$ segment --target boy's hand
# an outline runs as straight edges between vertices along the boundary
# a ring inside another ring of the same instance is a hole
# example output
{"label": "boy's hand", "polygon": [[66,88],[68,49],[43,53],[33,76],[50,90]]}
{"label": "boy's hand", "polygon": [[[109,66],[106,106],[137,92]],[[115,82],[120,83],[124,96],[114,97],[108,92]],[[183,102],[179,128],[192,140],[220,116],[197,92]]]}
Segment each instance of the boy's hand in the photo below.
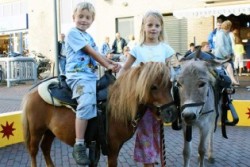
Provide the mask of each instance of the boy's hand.
{"label": "boy's hand", "polygon": [[112,72],[116,73],[119,72],[119,71],[121,67],[122,66],[118,63],[112,62],[112,64],[108,64],[110,65],[106,68],[113,71]]}

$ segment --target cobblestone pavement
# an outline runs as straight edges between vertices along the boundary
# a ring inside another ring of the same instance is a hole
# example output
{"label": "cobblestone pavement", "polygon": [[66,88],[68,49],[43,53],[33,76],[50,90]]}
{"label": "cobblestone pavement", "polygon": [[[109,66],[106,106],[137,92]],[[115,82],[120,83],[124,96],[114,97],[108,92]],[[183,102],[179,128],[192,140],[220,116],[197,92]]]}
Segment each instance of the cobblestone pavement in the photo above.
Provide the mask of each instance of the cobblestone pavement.
{"label": "cobblestone pavement", "polygon": [[[250,167],[250,127],[227,127],[227,131],[229,139],[224,139],[221,134],[221,130],[218,126],[214,139],[214,151],[215,163],[213,164],[206,163],[208,167]],[[0,113],[4,113],[9,112],[21,110],[21,101],[23,97],[29,90],[32,86],[32,83],[27,82],[27,83],[18,84],[8,88],[3,84],[0,85]],[[170,126],[165,126],[165,134],[167,158],[167,167],[179,167],[183,166],[182,152],[183,142],[182,131],[173,131]],[[0,148],[0,167],[23,167],[30,166],[30,159],[23,143],[20,143],[5,147]],[[77,166],[72,156],[72,148],[69,146],[56,139],[53,144],[51,152],[51,155],[56,167],[71,167]],[[126,167],[133,166],[142,166],[142,165],[133,161],[133,157],[134,137],[125,143],[120,152],[118,162],[118,166]],[[232,95],[232,99],[245,100],[250,100],[250,93],[245,87],[250,85],[250,77],[240,77],[241,86],[236,89],[236,94]],[[197,166],[197,156],[198,130],[194,128],[193,137],[193,152],[191,162],[191,167]],[[38,166],[42,167],[46,166],[40,150],[37,157]],[[102,167],[105,166],[107,161],[105,156],[102,155],[98,166]]]}
{"label": "cobblestone pavement", "polygon": [[[229,139],[222,138],[220,126],[216,132],[214,138],[214,150],[215,164],[209,164],[206,160],[207,167],[250,167],[250,143],[249,145],[250,137],[250,127],[228,127],[227,130]],[[165,129],[166,151],[167,159],[167,167],[179,167],[183,166],[182,152],[183,144],[182,131],[173,131],[170,126],[166,126]],[[30,160],[27,152],[25,148],[23,143],[22,143],[0,148],[0,167],[25,167],[30,166]],[[65,144],[56,139],[52,147],[51,153],[52,159],[56,167],[75,167],[77,166],[72,156],[72,147]],[[125,143],[120,152],[118,162],[118,167],[142,167],[142,165],[133,161],[133,157],[134,137]],[[198,166],[197,157],[198,129],[194,129],[193,134],[193,154],[192,154],[190,167],[194,167]],[[45,163],[43,159],[41,151],[40,150],[37,157],[38,167],[46,167]],[[101,157],[98,167],[102,167],[106,166],[106,157],[102,156]]]}

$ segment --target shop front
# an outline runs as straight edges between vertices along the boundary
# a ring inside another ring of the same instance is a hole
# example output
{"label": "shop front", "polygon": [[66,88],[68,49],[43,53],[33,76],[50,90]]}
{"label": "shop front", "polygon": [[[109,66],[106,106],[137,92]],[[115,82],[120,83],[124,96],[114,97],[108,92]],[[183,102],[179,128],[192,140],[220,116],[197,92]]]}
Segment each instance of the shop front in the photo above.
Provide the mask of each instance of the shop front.
{"label": "shop front", "polygon": [[0,30],[0,57],[6,57],[6,56],[14,53],[18,53],[22,54],[24,50],[28,49],[28,14],[24,14],[22,15],[14,16],[0,17],[0,23],[1,21]]}
{"label": "shop front", "polygon": [[[196,8],[181,10],[177,10],[173,12],[173,14],[176,18],[181,19],[185,18],[188,19],[193,19],[204,18],[213,16],[215,18],[214,22],[216,22],[217,18],[221,18],[223,20],[230,20],[232,23],[232,31],[235,30],[234,32],[241,38],[243,43],[246,45],[246,43],[250,38],[250,4],[243,4],[239,5],[228,5],[200,8]],[[250,59],[250,55],[249,53],[249,57]],[[215,23],[213,24],[216,25]]]}
{"label": "shop front", "polygon": [[243,59],[245,66],[249,60],[250,62],[250,4],[242,4],[238,5],[229,5],[217,6],[198,8],[194,8],[182,10],[177,10],[173,12],[173,14],[176,18],[181,19],[186,19],[190,20],[199,19],[204,19],[210,17],[214,17],[214,25],[216,25],[216,22],[217,18],[221,18],[223,20],[230,20],[232,23],[232,27],[231,31],[234,33],[235,37],[239,37],[243,44],[246,52],[244,59],[244,61]]}

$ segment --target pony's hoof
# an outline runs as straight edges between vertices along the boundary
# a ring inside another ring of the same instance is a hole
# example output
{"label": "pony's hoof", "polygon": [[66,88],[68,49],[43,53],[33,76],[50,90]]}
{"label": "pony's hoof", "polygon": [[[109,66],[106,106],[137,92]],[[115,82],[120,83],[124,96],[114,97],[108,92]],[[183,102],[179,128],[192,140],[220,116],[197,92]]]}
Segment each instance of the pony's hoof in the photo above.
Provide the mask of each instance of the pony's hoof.
{"label": "pony's hoof", "polygon": [[215,159],[213,158],[208,158],[208,162],[211,164],[214,164],[215,163]]}

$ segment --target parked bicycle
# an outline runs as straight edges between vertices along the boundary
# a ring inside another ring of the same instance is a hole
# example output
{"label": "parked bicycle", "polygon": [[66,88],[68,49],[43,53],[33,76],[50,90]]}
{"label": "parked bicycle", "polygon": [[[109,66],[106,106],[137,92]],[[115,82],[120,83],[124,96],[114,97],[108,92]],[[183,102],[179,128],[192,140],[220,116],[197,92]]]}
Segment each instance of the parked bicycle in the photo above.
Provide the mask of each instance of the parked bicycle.
{"label": "parked bicycle", "polygon": [[49,59],[45,56],[40,53],[34,52],[36,51],[31,51],[30,56],[34,58],[37,64],[37,77],[42,80],[43,79],[48,78],[51,74],[51,63],[50,59]]}

